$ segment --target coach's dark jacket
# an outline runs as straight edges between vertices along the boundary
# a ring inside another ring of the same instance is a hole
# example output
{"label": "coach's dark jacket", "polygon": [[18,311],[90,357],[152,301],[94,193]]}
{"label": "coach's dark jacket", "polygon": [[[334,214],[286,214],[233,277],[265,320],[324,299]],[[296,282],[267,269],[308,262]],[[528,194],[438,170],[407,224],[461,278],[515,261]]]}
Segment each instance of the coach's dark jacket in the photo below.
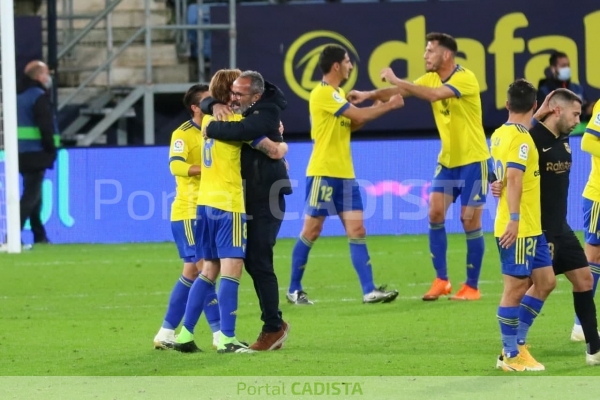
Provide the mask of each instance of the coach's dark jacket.
{"label": "coach's dark jacket", "polygon": [[[214,121],[208,127],[206,133],[207,137],[225,141],[250,141],[265,135],[274,142],[282,142],[283,138],[279,132],[280,118],[280,112],[287,107],[287,102],[281,90],[277,86],[265,81],[265,90],[261,98],[243,114],[244,119],[239,122],[232,122]],[[247,145],[243,145],[241,159],[241,173],[246,185],[246,203],[266,200],[271,196],[283,194],[287,195],[292,193],[291,186],[286,165],[284,160],[273,160],[261,152],[253,149]],[[206,114],[212,114],[212,106],[218,102],[209,97],[201,103],[201,109]]]}
{"label": "coach's dark jacket", "polygon": [[52,110],[49,93],[40,83],[25,76],[18,87],[17,107],[19,162],[19,168],[21,172],[34,172],[52,168],[57,154],[57,147],[60,141],[55,117]]}

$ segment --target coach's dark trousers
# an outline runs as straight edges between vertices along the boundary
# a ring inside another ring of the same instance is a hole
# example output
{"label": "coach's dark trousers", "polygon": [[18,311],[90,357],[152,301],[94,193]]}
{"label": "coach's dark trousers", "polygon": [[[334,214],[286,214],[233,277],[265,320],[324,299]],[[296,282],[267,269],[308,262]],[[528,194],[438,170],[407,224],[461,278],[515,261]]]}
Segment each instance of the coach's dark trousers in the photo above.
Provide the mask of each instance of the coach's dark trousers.
{"label": "coach's dark trousers", "polygon": [[46,239],[46,232],[41,220],[42,198],[42,187],[44,178],[45,170],[22,173],[23,181],[23,192],[20,201],[21,230],[23,230],[25,224],[28,218],[30,221],[31,228],[34,238],[34,242],[39,242]]}
{"label": "coach's dark trousers", "polygon": [[245,263],[245,268],[248,274],[252,277],[262,313],[261,318],[264,323],[262,331],[267,332],[278,332],[282,326],[282,314],[279,308],[279,290],[277,277],[274,271],[273,258],[273,251],[285,211],[285,199],[283,194],[278,197],[272,198],[268,201],[256,202],[246,204],[247,224],[247,245]]}

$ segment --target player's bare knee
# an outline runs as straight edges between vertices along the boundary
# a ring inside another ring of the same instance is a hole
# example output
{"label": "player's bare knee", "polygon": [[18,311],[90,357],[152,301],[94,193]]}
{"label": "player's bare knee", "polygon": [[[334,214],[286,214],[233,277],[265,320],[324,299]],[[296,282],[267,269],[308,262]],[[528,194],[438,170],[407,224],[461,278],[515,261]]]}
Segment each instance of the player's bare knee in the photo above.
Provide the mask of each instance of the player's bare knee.
{"label": "player's bare knee", "polygon": [[481,229],[481,222],[480,220],[470,219],[465,219],[461,217],[461,221],[465,232],[470,232],[475,231],[479,229]]}
{"label": "player's bare knee", "polygon": [[302,236],[312,242],[316,241],[319,237],[321,233],[323,228],[323,224],[318,224],[314,223],[309,225],[305,224],[301,233]]}
{"label": "player's bare knee", "polygon": [[366,237],[366,228],[362,224],[360,225],[352,226],[348,226],[347,230],[347,234],[348,238],[362,238]]}
{"label": "player's bare knee", "polygon": [[589,263],[598,264],[600,264],[600,246],[596,245],[585,244],[585,251],[586,257]]}
{"label": "player's bare knee", "polygon": [[429,222],[435,224],[439,224],[444,223],[445,219],[445,214],[443,209],[441,208],[435,208],[431,207],[429,211]]}
{"label": "player's bare knee", "polygon": [[504,290],[502,296],[500,305],[504,307],[514,307],[519,306],[522,298],[525,294],[529,286],[528,279],[524,279],[514,278],[516,279],[511,279],[508,283],[505,279],[505,285]]}
{"label": "player's bare knee", "polygon": [[241,277],[243,268],[243,259],[239,258],[226,258],[221,260],[221,275],[230,277],[238,279]]}
{"label": "player's bare knee", "polygon": [[217,259],[215,263],[215,261],[205,261],[203,266],[202,275],[208,279],[213,282],[216,281],[217,278],[220,272],[220,264]]}
{"label": "player's bare knee", "polygon": [[536,287],[536,289],[539,293],[544,299],[553,291],[556,286],[556,278],[553,272],[550,274],[545,274],[535,281],[534,284]]}
{"label": "player's bare knee", "polygon": [[189,280],[196,280],[199,274],[199,271],[196,263],[184,263],[183,271],[182,273],[183,277],[184,277]]}
{"label": "player's bare knee", "polygon": [[571,281],[573,288],[573,292],[584,292],[592,290],[594,280],[590,268],[582,268],[576,270],[570,271],[565,274],[567,278]]}

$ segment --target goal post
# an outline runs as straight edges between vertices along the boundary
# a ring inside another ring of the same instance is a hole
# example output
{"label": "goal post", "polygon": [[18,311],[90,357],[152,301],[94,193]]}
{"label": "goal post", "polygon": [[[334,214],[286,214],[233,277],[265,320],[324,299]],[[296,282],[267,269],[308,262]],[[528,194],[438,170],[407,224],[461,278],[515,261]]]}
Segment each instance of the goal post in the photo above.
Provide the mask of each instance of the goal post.
{"label": "goal post", "polygon": [[20,209],[19,205],[20,199],[20,189],[18,163],[17,114],[16,60],[14,24],[14,0],[0,0],[0,129],[0,174],[2,174],[0,181],[0,234],[4,235],[0,239],[0,243],[5,243],[4,249],[10,253],[21,253]]}

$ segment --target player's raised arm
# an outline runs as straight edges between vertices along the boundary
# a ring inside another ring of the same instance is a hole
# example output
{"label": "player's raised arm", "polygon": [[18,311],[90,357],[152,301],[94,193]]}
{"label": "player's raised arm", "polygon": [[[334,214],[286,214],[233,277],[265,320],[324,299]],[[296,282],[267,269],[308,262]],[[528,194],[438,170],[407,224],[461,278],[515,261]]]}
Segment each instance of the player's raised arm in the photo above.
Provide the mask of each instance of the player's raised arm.
{"label": "player's raised arm", "polygon": [[392,87],[377,89],[369,91],[359,91],[355,90],[351,90],[347,96],[347,100],[356,105],[360,104],[366,100],[386,102],[393,96],[398,94],[404,97],[410,96],[410,93],[396,86],[392,86]]}
{"label": "player's raised arm", "polygon": [[462,94],[460,89],[448,83],[438,87],[428,87],[413,83],[397,78],[392,69],[390,68],[386,68],[382,70],[380,77],[384,80],[396,86],[398,90],[409,94],[424,100],[431,102],[442,100],[455,97],[461,97]]}
{"label": "player's raised arm", "polygon": [[403,107],[404,105],[404,100],[402,96],[397,94],[391,97],[388,102],[383,103],[370,107],[359,108],[347,102],[347,107],[340,113],[351,120],[353,129],[354,130],[370,121],[378,118],[388,112]]}

